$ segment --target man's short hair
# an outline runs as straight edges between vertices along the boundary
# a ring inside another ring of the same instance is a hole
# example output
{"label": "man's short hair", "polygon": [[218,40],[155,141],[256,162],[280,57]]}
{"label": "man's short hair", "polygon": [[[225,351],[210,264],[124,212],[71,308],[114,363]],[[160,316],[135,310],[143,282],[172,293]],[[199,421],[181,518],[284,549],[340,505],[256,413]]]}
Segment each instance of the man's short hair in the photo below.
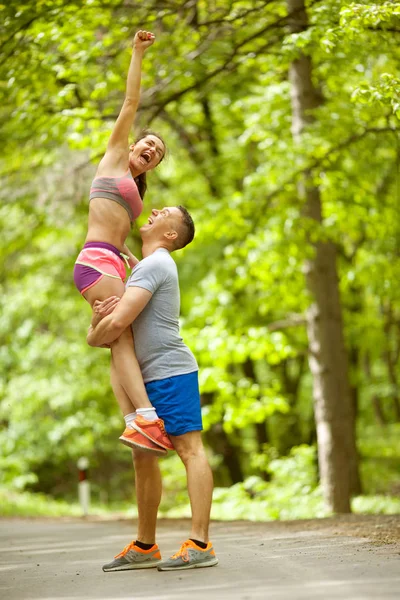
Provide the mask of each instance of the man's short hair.
{"label": "man's short hair", "polygon": [[193,239],[195,234],[195,228],[193,220],[191,216],[185,207],[180,205],[176,207],[181,211],[182,217],[181,222],[178,231],[178,236],[175,242],[175,249],[181,249],[188,245]]}

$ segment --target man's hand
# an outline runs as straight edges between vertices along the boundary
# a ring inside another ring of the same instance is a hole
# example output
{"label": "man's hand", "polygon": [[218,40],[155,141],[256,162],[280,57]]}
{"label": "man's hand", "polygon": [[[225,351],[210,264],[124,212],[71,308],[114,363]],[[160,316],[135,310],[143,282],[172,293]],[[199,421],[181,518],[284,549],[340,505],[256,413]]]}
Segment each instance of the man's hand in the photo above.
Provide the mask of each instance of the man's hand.
{"label": "man's hand", "polygon": [[94,329],[102,319],[113,312],[116,307],[120,301],[120,297],[112,296],[102,301],[96,300],[93,305],[93,313],[91,325]]}
{"label": "man's hand", "polygon": [[129,256],[129,260],[128,260],[130,268],[132,269],[140,262],[138,258],[132,254]]}
{"label": "man's hand", "polygon": [[147,48],[153,44],[155,40],[155,36],[153,33],[141,30],[136,33],[133,42],[133,48],[137,50],[145,51]]}
{"label": "man's hand", "polygon": [[126,256],[128,258],[128,262],[131,269],[133,269],[140,261],[132,253],[129,249],[126,244],[124,244],[123,251],[123,252]]}
{"label": "man's hand", "polygon": [[112,344],[123,332],[128,327],[133,323],[146,306],[152,297],[152,292],[140,287],[130,286],[126,290],[121,299],[115,296],[109,298],[102,302],[98,302],[93,308],[95,312],[93,313],[95,318],[101,318],[97,325],[90,326],[87,338],[87,343],[91,346],[96,346],[98,347]]}
{"label": "man's hand", "polygon": [[112,296],[102,301],[96,300],[93,305],[93,309],[96,314],[100,315],[100,318],[103,318],[109,314],[111,314],[116,307],[120,301],[120,298],[116,296]]}

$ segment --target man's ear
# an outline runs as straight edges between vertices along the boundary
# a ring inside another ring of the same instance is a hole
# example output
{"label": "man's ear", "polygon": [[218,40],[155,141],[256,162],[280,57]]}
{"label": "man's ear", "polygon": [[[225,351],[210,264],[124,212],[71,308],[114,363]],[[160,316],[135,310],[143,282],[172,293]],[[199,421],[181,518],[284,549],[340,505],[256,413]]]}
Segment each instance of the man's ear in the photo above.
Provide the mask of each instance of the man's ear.
{"label": "man's ear", "polygon": [[178,234],[175,230],[171,230],[171,231],[164,233],[164,235],[167,239],[171,241],[176,239],[178,236]]}
{"label": "man's ear", "polygon": [[129,150],[132,151],[134,149],[135,145],[133,142],[129,147]]}

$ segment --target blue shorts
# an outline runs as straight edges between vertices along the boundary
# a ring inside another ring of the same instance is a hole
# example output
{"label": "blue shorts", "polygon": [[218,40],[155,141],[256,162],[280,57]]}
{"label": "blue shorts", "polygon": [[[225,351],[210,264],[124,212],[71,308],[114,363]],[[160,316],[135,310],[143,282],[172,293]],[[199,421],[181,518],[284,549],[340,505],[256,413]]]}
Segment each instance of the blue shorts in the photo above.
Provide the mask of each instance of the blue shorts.
{"label": "blue shorts", "polygon": [[202,422],[199,390],[198,381],[198,371],[187,374],[174,376],[166,379],[152,381],[145,384],[146,390],[151,403],[157,411],[158,416],[164,420],[165,426],[167,433],[174,436],[178,436],[193,431],[202,431]]}

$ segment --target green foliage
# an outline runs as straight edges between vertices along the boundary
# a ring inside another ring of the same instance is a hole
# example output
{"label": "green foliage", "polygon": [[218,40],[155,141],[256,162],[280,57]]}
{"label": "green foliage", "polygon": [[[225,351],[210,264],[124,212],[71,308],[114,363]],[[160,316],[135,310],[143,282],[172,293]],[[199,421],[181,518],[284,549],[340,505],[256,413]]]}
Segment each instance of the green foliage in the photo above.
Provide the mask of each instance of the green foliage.
{"label": "green foliage", "polygon": [[400,16],[400,3],[393,1],[385,1],[378,3],[349,3],[349,7],[343,7],[340,13],[340,25],[348,30],[356,31],[366,27],[376,27],[385,24],[395,23],[395,19]]}
{"label": "green foliage", "polygon": [[276,459],[269,464],[269,470],[273,479],[267,483],[257,476],[249,477],[243,482],[232,486],[229,490],[221,488],[215,489],[212,513],[213,518],[222,519],[278,520],[326,516],[321,491],[317,485],[315,454],[315,448],[305,446],[293,447],[288,458]]}
{"label": "green foliage", "polygon": [[352,99],[358,102],[372,105],[374,104],[387,105],[391,106],[394,114],[398,117],[400,117],[400,79],[389,73],[383,73],[380,77],[378,84],[374,86],[369,85],[365,83],[355,89],[352,95]]}
{"label": "green foliage", "polygon": [[[76,488],[74,499],[70,501],[60,500],[56,500],[52,497],[41,493],[33,493],[25,491],[19,491],[11,490],[7,487],[0,486],[0,517],[83,517],[82,509],[77,498],[78,493]],[[114,516],[119,514],[127,518],[137,518],[137,512],[132,502],[103,504],[91,501],[89,508],[89,514],[92,516],[108,517],[112,515]]]}
{"label": "green foliage", "polygon": [[360,428],[358,443],[359,450],[362,457],[361,470],[361,474],[364,484],[366,493],[375,495],[384,494],[395,495],[399,493],[400,487],[400,428],[399,424],[394,424],[383,428],[377,428],[376,425],[371,425]]}
{"label": "green foliage", "polygon": [[352,509],[355,513],[364,514],[399,514],[400,510],[400,499],[396,496],[388,496],[361,496],[353,499],[352,505]]}
{"label": "green foliage", "polygon": [[26,492],[14,492],[0,486],[0,517],[10,517],[21,516],[19,517],[46,516],[58,517],[61,516],[81,516],[82,513],[79,505],[55,500],[38,493],[34,494]]}
{"label": "green foliage", "polygon": [[[158,41],[145,57],[141,109],[137,126],[150,125],[166,137],[170,156],[150,177],[145,214],[151,206],[184,203],[194,215],[197,231],[195,243],[177,257],[181,280],[184,339],[198,357],[205,424],[217,486],[214,516],[287,518],[325,514],[316,480],[310,374],[307,366],[308,346],[304,315],[309,303],[302,266],[311,251],[306,238],[336,242],[346,341],[352,358],[351,376],[359,397],[359,435],[365,490],[375,494],[391,492],[400,449],[387,433],[377,434],[377,400],[383,402],[383,417],[389,424],[400,418],[394,400],[399,397],[400,256],[399,201],[399,2],[354,2],[339,0],[308,3],[309,29],[295,34],[289,33],[286,2],[236,1],[167,4],[161,9],[149,0],[130,6],[116,0],[81,2],[30,0],[23,3],[10,2],[0,5],[0,124],[2,136],[0,227],[0,468],[2,484],[20,490],[27,488],[74,498],[77,457],[90,457],[95,497],[111,501],[129,498],[132,479],[129,452],[115,447],[122,423],[109,387],[107,351],[87,348],[84,339],[90,312],[72,285],[72,266],[85,237],[87,198],[91,178],[121,104],[132,34],[140,27],[154,29]],[[321,104],[300,143],[293,143],[288,65],[301,51],[310,57]],[[317,227],[304,217],[295,186],[305,167],[322,192],[323,224]],[[172,516],[185,501],[185,476],[175,456],[162,462],[167,491],[163,510]],[[245,479],[228,490],[219,486],[234,479],[237,468]],[[377,471],[376,464],[391,451],[392,463]],[[138,234],[134,231],[130,243],[138,249]]]}

